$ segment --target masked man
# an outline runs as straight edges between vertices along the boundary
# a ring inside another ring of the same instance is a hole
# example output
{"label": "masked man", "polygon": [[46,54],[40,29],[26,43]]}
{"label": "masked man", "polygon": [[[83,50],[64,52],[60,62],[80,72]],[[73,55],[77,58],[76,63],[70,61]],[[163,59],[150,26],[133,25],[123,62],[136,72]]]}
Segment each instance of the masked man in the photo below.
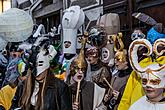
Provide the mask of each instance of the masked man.
{"label": "masked man", "polygon": [[163,63],[162,65],[155,60],[156,61],[154,61],[146,67],[144,68],[141,67],[138,62],[136,56],[137,58],[137,50],[139,46],[145,46],[148,50],[148,51],[147,55],[151,55],[154,52],[157,57],[159,57],[164,54],[164,50],[158,51],[158,47],[164,46],[165,39],[160,39],[156,40],[153,46],[151,44],[148,40],[144,39],[139,40],[135,40],[135,41],[131,43],[129,50],[129,55],[131,65],[134,70],[135,71],[139,74],[141,78],[142,84],[145,94],[145,95],[135,102],[129,109],[130,110],[164,110],[165,106],[165,98],[163,94],[165,85],[164,79],[165,81],[165,66]]}
{"label": "masked man", "polygon": [[[124,54],[123,53],[123,57],[121,58],[120,55],[119,57],[117,52],[115,55],[115,66],[117,70],[115,73],[115,74],[112,75],[111,84],[113,88],[113,90],[111,90],[110,94],[108,94],[107,93],[104,99],[106,103],[107,101],[107,99],[108,95],[109,95],[110,100],[109,105],[110,110],[117,110],[117,108],[123,94],[127,81],[131,72],[130,67],[129,69],[128,63],[126,59],[126,55],[127,55],[125,51],[127,50],[123,50]],[[122,58],[124,58],[123,60]]]}
{"label": "masked man", "polygon": [[71,110],[71,102],[69,96],[69,91],[67,85],[62,81],[54,77],[54,74],[50,73],[49,68],[50,65],[49,61],[55,56],[57,52],[56,51],[52,45],[49,45],[49,39],[47,38],[38,38],[39,40],[34,45],[29,53],[29,58],[28,60],[24,59],[24,60],[30,68],[31,72],[28,77],[23,86],[22,87],[18,87],[16,94],[18,96],[14,96],[17,98],[18,102],[18,107],[19,107],[24,110],[35,110],[33,109],[42,110]]}
{"label": "masked man", "polygon": [[[86,77],[87,67],[87,63],[84,57],[84,49],[82,48],[78,57],[74,59],[71,63],[70,68],[70,74],[68,78],[69,78],[70,87],[72,92],[72,109],[75,110],[106,110],[106,106],[102,105],[104,104],[102,103],[105,92],[105,89],[100,87],[94,83],[87,81],[84,80],[85,75]],[[81,46],[84,47],[86,46]]]}

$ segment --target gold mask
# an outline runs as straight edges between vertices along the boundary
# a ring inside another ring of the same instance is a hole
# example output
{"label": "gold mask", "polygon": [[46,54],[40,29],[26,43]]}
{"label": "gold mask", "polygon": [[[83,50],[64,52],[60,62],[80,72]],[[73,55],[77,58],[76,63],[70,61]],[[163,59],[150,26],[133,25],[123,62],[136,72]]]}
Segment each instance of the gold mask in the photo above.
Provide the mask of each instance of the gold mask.
{"label": "gold mask", "polygon": [[127,61],[126,58],[127,53],[125,49],[123,50],[118,50],[115,55],[115,60],[119,61],[120,62],[126,62]]}
{"label": "gold mask", "polygon": [[85,58],[84,51],[85,45],[87,41],[87,39],[88,38],[84,37],[81,42],[82,42],[82,46],[79,54],[77,58],[76,58],[71,62],[70,69],[70,73],[71,75],[75,75],[78,70],[79,69],[80,69],[84,72],[86,72],[87,67],[87,63]]}
{"label": "gold mask", "polygon": [[115,55],[115,60],[119,61],[120,62],[126,62],[127,61],[126,58],[127,52],[124,48],[124,44],[122,40],[122,33],[118,33],[117,35],[112,35],[112,36],[114,43],[114,51],[116,52]]}

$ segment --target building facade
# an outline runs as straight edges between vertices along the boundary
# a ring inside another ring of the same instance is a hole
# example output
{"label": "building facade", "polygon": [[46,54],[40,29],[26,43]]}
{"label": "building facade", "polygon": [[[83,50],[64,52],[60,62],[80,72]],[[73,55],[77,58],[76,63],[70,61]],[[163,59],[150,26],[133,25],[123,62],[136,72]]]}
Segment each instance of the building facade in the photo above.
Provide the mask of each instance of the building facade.
{"label": "building facade", "polygon": [[124,37],[124,42],[126,46],[127,49],[131,41],[129,40],[125,40],[128,38],[132,31],[135,27],[139,27],[144,28],[144,32],[145,32],[151,27],[149,27],[144,23],[140,22],[132,17],[132,13],[137,12],[142,12],[147,14],[152,17],[158,22],[163,23],[164,26],[165,24],[165,18],[164,14],[165,6],[165,0],[12,0],[12,7],[17,7],[21,9],[23,9],[32,15],[34,20],[36,24],[44,24],[45,27],[47,32],[54,26],[58,26],[61,22],[63,11],[66,8],[73,5],[79,5],[84,10],[86,17],[86,25],[91,21],[92,21],[90,26],[95,25],[95,21],[92,25],[92,22],[99,18],[100,15],[108,13],[118,13],[120,17],[120,29],[122,33],[123,31]]}
{"label": "building facade", "polygon": [[100,15],[101,14],[103,14],[103,0],[12,0],[12,7],[16,7],[22,9],[26,11],[30,14],[31,14],[33,18],[35,23],[38,24],[44,24],[45,27],[47,32],[54,26],[58,27],[57,26],[61,23],[62,16],[63,14],[63,10],[69,7],[69,6],[78,5],[84,10],[86,16],[87,22],[96,20]]}
{"label": "building facade", "polygon": [[129,38],[133,29],[138,27],[142,29],[145,34],[148,34],[146,33],[151,27],[145,23],[141,22],[136,19],[135,20],[132,16],[132,13],[137,12],[141,12],[146,14],[150,16],[156,20],[157,22],[162,23],[165,27],[165,18],[164,14],[165,6],[165,0],[103,0],[103,10],[104,14],[109,13],[118,13],[120,17],[120,29],[123,33],[124,34],[124,38],[123,39],[126,47],[127,49],[131,41],[131,39]]}
{"label": "building facade", "polygon": [[46,31],[47,32],[49,32],[51,28],[55,26],[57,27],[60,23],[61,11],[62,13],[63,7],[62,0],[12,0],[12,7],[18,7],[16,8],[22,9],[26,11],[30,14],[32,15],[33,19],[35,24],[44,24]]}

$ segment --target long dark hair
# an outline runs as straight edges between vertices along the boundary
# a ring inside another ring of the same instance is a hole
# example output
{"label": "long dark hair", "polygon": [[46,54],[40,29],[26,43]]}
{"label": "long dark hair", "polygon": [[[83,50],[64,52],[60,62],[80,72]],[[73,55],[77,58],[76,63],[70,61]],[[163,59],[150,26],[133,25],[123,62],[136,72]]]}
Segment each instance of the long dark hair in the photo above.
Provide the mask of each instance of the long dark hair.
{"label": "long dark hair", "polygon": [[[31,99],[35,86],[34,87],[35,83],[35,77],[32,73],[30,69],[28,72],[29,75],[26,81],[25,80],[25,84],[22,96],[19,101],[19,106],[24,110],[30,110],[31,106]],[[37,95],[38,95],[37,104],[36,102],[35,110],[43,110],[44,105],[43,102],[43,98],[45,91],[44,92],[45,88],[46,78],[48,77],[45,77],[43,84],[39,84],[39,91]],[[48,74],[48,70],[47,70],[43,72],[46,72],[44,73],[42,74]]]}

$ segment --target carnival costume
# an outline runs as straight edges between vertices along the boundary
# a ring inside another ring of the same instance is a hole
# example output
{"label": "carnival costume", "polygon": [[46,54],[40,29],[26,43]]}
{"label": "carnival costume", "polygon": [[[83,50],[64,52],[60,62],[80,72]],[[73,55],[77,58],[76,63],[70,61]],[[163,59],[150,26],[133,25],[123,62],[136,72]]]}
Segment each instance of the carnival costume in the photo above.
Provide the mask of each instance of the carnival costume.
{"label": "carnival costume", "polygon": [[[142,80],[142,85],[143,87],[160,88],[164,88],[165,86],[164,78],[165,76],[165,66],[163,63],[162,65],[155,60],[150,64],[147,67],[143,68],[138,64],[137,58],[137,51],[139,46],[144,46],[148,49],[148,53],[147,53],[143,55],[148,55],[148,56],[154,53],[155,53],[158,58],[164,54],[164,50],[160,50],[162,51],[158,52],[158,46],[164,46],[165,44],[165,39],[160,39],[156,40],[153,46],[151,44],[148,40],[144,39],[139,39],[132,42],[129,48],[129,55],[130,63],[132,67],[140,76]],[[144,96],[143,96],[132,105],[131,106],[129,109],[130,110],[135,110],[139,109],[148,110],[164,110],[165,105],[165,101],[164,98],[158,102],[153,102],[148,99],[148,97]],[[148,82],[149,80],[149,84]]]}
{"label": "carnival costume", "polygon": [[85,78],[85,80],[93,82],[100,86],[100,87],[108,89],[108,85],[105,82],[103,78],[106,78],[109,82],[111,79],[111,75],[109,71],[109,68],[99,59],[100,57],[100,51],[101,53],[100,49],[105,46],[107,42],[106,41],[107,37],[106,39],[106,33],[104,29],[105,28],[99,27],[95,27],[91,28],[91,29],[89,33],[89,36],[88,40],[89,40],[92,46],[93,47],[89,47],[86,51],[86,57],[89,57],[89,58],[90,59],[86,58],[89,60],[91,60],[90,57],[91,57],[94,57],[92,58],[97,59],[97,63],[95,64],[90,64],[89,62],[91,61],[88,61],[88,64],[87,74]]}
{"label": "carnival costume", "polygon": [[[24,11],[16,8],[12,8],[4,12],[0,15],[0,28],[1,26],[0,35],[0,41],[3,41],[1,42],[0,43],[0,48],[1,50],[5,48],[8,42],[20,42],[25,40],[32,34],[33,26],[33,21],[30,15]],[[3,106],[6,110],[10,109],[11,104],[16,90],[16,88],[12,88],[12,87],[8,85],[4,87],[0,90],[0,100],[1,98],[0,105]],[[18,60],[14,63],[7,66],[9,67],[7,69],[9,73],[8,81],[13,82],[14,80],[18,80],[17,79],[20,75],[21,77],[22,65],[23,64],[20,59],[19,61],[21,61],[19,63]],[[14,74],[11,74],[12,73]]]}
{"label": "carnival costume", "polygon": [[[78,71],[79,73],[78,69],[80,69],[84,72],[82,73],[84,77],[86,76],[87,68],[87,63],[85,58],[84,51],[85,44],[87,40],[87,38],[83,38],[82,43],[82,47],[80,53],[77,58],[76,58],[71,62],[70,69],[69,81],[71,85],[70,86],[72,93],[72,101],[74,104],[75,100],[78,101],[79,105],[79,109],[77,110],[106,110],[106,106],[102,103],[105,92],[105,90],[104,88],[100,88],[98,85],[88,81],[84,80],[84,78],[79,82],[81,83],[75,82],[73,81],[76,76],[75,75]],[[78,98],[75,96],[79,96]],[[78,88],[79,86],[79,90]]]}
{"label": "carnival costume", "polygon": [[[144,95],[144,93],[141,83],[141,77],[134,71],[133,70],[128,80],[124,93],[119,105],[118,110],[126,110],[135,102]],[[159,38],[165,38],[163,37],[165,34],[160,32],[159,32],[153,28],[152,27],[149,31],[149,33],[147,35],[147,40],[148,38],[150,42],[151,40],[151,44],[154,44],[154,40],[155,41]],[[144,22],[148,22],[146,23],[152,25],[152,26],[157,24],[157,22],[152,18],[147,16],[142,13],[136,13],[132,15],[136,17],[134,18],[138,18],[140,21]],[[147,55],[147,58],[141,60],[141,58],[139,62],[139,63],[141,67],[145,68],[147,66],[152,63],[152,57],[148,57]],[[165,64],[165,57],[163,56],[160,57],[156,59],[159,64]]]}
{"label": "carnival costume", "polygon": [[75,5],[77,6],[72,6],[68,8],[65,11],[64,9],[64,14],[62,20],[63,39],[63,51],[64,57],[62,61],[62,67],[64,70],[62,74],[66,74],[65,75],[64,81],[66,81],[66,79],[69,73],[69,69],[71,61],[73,60],[76,55],[77,43],[77,36],[78,30],[83,24],[85,19],[85,15],[83,11],[80,7],[80,6]]}
{"label": "carnival costume", "polygon": [[[122,96],[128,79],[131,72],[131,71],[128,65],[127,56],[127,52],[125,48],[124,50],[124,45],[122,39],[122,33],[118,33],[117,35],[112,35],[112,36],[114,43],[114,51],[116,52],[115,55],[114,60],[115,58],[115,67],[114,65],[115,70],[111,72],[113,73],[112,76],[111,83],[113,90],[110,89],[109,91],[111,91],[110,97],[109,106],[110,110],[117,110],[117,108]],[[115,97],[114,98],[113,91],[117,91],[119,93],[118,96],[119,97]]]}
{"label": "carnival costume", "polygon": [[[50,64],[50,60],[52,60],[57,53],[53,46],[51,45],[47,45],[50,39],[42,37],[44,38],[38,38],[38,39],[32,47],[31,51],[29,52],[29,56],[27,60],[26,58],[28,57],[25,57],[24,61],[29,65],[29,72],[30,72],[28,77],[23,84],[18,87],[15,98],[16,101],[15,102],[17,106],[18,107],[24,110],[30,110],[28,109],[34,110],[32,109],[43,110],[41,109],[48,110],[71,110],[71,102],[69,96],[69,91],[67,85],[62,81],[54,77],[54,74],[49,71]],[[40,77],[38,80],[37,77],[40,76]]]}

